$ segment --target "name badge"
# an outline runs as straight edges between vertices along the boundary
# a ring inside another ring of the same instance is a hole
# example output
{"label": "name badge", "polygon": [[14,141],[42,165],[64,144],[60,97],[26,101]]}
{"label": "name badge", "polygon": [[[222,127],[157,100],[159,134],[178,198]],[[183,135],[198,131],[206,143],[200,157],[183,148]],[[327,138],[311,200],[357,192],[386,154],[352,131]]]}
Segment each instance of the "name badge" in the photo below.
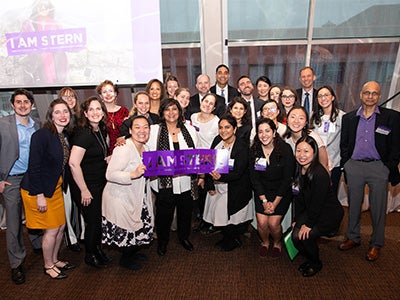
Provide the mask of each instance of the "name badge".
{"label": "name badge", "polygon": [[267,162],[266,158],[257,158],[255,162],[254,169],[254,170],[259,171],[265,171],[267,167]]}
{"label": "name badge", "polygon": [[228,164],[229,166],[229,170],[233,170],[234,166],[235,159],[229,159]]}
{"label": "name badge", "polygon": [[385,135],[388,135],[391,131],[391,129],[387,127],[383,126],[379,126],[376,130],[376,134],[377,133]]}

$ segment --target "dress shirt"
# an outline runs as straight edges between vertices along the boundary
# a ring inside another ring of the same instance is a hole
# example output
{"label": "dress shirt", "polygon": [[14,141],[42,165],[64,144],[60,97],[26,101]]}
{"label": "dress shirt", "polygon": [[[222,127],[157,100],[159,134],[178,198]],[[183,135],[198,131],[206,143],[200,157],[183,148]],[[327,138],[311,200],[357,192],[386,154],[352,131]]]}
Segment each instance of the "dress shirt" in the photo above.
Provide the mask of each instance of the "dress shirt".
{"label": "dress shirt", "polygon": [[356,115],[360,117],[357,129],[355,145],[353,153],[351,158],[354,160],[371,159],[375,159],[380,160],[381,158],[375,146],[375,128],[376,114],[380,112],[378,107],[376,107],[374,113],[367,119],[363,114],[363,110],[361,106],[357,111]]}
{"label": "dress shirt", "polygon": [[29,155],[31,136],[36,130],[34,127],[34,123],[33,119],[29,117],[29,122],[28,127],[20,123],[19,119],[15,115],[17,128],[19,145],[19,157],[15,162],[11,170],[9,175],[15,175],[22,174],[26,173],[28,167]]}

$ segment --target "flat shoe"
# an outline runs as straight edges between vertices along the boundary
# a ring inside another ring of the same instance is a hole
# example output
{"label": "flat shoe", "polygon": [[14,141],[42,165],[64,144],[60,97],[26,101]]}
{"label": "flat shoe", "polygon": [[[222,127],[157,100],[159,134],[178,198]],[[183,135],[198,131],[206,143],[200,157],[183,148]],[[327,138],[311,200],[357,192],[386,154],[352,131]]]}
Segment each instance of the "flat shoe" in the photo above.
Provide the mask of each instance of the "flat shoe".
{"label": "flat shoe", "polygon": [[258,254],[259,252],[259,256],[264,257],[266,257],[268,254],[268,247],[263,245],[259,248]]}
{"label": "flat shoe", "polygon": [[281,255],[281,249],[280,249],[277,247],[273,247],[270,251],[269,253],[268,253],[271,258],[279,258]]}
{"label": "flat shoe", "polygon": [[[54,262],[54,264],[59,270],[63,271],[70,270],[75,268],[75,265],[72,264],[66,261],[65,262],[63,261],[58,260],[57,262]],[[65,264],[62,266],[60,266],[56,264]]]}
{"label": "flat shoe", "polygon": [[192,251],[193,249],[193,244],[187,239],[183,239],[185,240],[181,240],[180,242],[184,249],[189,250],[187,251]]}
{"label": "flat shoe", "polygon": [[84,258],[86,264],[97,268],[106,268],[107,266],[108,265],[98,260],[96,256],[93,254],[89,254],[85,256],[85,260]]}

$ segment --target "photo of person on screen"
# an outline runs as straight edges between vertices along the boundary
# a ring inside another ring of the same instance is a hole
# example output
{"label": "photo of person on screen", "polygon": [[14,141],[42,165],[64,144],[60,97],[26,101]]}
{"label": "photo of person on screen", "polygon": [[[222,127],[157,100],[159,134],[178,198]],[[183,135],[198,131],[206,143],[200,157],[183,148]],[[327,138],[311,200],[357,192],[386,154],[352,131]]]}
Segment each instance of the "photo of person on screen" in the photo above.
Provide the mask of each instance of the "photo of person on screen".
{"label": "photo of person on screen", "polygon": [[[64,83],[67,76],[68,61],[65,52],[49,52],[45,53],[27,55],[24,69],[28,82],[39,84],[49,84]],[[29,19],[23,23],[21,31],[25,32],[42,31],[57,30],[61,29],[61,25],[55,20],[55,9],[50,0],[34,0],[32,7],[32,12]]]}

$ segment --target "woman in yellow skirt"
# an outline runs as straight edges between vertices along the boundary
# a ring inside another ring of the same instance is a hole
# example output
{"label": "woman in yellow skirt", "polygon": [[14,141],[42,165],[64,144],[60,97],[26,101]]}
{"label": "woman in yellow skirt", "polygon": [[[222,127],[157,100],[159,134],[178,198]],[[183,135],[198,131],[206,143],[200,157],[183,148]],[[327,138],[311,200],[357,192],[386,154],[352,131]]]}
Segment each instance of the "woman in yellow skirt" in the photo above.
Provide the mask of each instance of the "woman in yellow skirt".
{"label": "woman in yellow skirt", "polygon": [[26,224],[27,228],[44,230],[44,235],[42,240],[42,244],[44,263],[44,273],[55,279],[62,279],[68,277],[63,271],[75,268],[72,264],[58,260],[58,254],[62,239],[66,220],[65,218],[64,205],[62,191],[62,183],[67,170],[66,170],[69,154],[69,148],[67,140],[64,134],[72,129],[70,124],[71,112],[66,102],[61,99],[56,99],[50,105],[46,115],[46,120],[42,128],[37,131],[32,135],[30,147],[30,153],[28,169],[21,183],[21,193],[24,205],[26,217]]}

